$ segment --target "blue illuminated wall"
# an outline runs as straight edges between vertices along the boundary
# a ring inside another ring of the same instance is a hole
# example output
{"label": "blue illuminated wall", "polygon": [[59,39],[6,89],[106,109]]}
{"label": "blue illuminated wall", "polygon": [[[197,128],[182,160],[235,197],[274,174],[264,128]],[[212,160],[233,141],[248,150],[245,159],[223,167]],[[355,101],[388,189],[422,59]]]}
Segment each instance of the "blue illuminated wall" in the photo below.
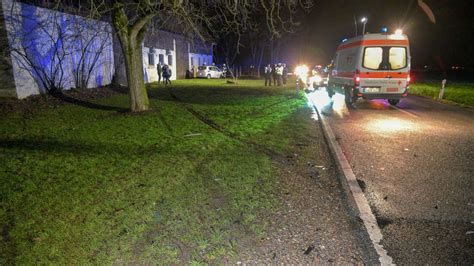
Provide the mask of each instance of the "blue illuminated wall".
{"label": "blue illuminated wall", "polygon": [[106,85],[111,83],[114,72],[114,58],[112,40],[112,27],[108,23],[50,10],[9,0],[2,0],[3,13],[10,49],[16,90],[18,98],[24,98],[28,96],[45,92],[52,85],[65,89],[77,87],[83,87],[92,88]]}

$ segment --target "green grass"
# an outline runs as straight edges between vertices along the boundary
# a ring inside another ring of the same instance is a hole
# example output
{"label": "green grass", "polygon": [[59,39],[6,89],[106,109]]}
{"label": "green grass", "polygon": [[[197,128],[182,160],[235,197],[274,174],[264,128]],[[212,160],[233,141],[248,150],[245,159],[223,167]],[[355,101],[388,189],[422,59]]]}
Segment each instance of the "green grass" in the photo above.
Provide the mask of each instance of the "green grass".
{"label": "green grass", "polygon": [[[182,102],[178,104],[170,95],[170,87],[151,85],[150,92],[152,111],[140,114],[119,113],[67,104],[54,107],[41,108],[31,115],[16,110],[1,116],[0,141],[1,180],[0,187],[0,264],[74,264],[147,263],[174,264],[188,262],[192,264],[215,263],[232,258],[236,251],[236,240],[247,237],[254,238],[265,234],[265,222],[260,221],[261,214],[279,208],[274,185],[278,179],[276,166],[260,146],[278,153],[286,153],[298,128],[294,128],[294,114],[305,108],[303,97],[295,97],[294,88],[262,88],[262,81],[241,80],[238,84],[227,84],[222,80],[185,80],[173,82],[172,91]],[[124,94],[94,101],[95,104],[128,108],[128,96]],[[214,121],[222,130],[218,131],[193,116],[186,108],[192,109]]]}
{"label": "green grass", "polygon": [[[448,80],[445,91],[444,98],[445,101],[459,104],[472,107],[474,106],[474,83],[450,83]],[[428,82],[424,83],[423,82],[419,83],[418,82],[410,85],[410,93],[417,95],[435,99],[438,97],[441,85],[441,83]]]}

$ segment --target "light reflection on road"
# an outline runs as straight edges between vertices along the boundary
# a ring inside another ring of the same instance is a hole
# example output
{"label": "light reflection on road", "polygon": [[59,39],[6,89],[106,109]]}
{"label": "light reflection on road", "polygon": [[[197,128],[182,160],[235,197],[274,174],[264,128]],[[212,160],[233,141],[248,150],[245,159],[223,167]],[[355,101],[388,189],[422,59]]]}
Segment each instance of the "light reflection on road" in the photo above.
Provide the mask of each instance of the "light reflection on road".
{"label": "light reflection on road", "polygon": [[324,114],[328,114],[333,113],[337,115],[341,118],[347,115],[349,115],[349,111],[346,106],[344,99],[344,95],[339,94],[337,93],[331,98],[328,97],[328,94],[325,88],[322,88],[317,90],[309,92],[306,95],[310,100],[309,104],[313,104],[320,112]]}
{"label": "light reflection on road", "polygon": [[376,119],[369,121],[365,124],[365,128],[367,132],[379,134],[396,133],[403,131],[403,132],[410,131],[416,131],[419,127],[418,125],[406,119],[394,118],[385,118],[381,119]]}
{"label": "light reflection on road", "polygon": [[[392,110],[386,100],[379,99],[367,101],[368,100],[362,100],[355,109],[349,110],[345,104],[344,95],[336,93],[332,98],[329,98],[325,88],[323,88],[306,93],[309,100],[308,104],[313,105],[317,108],[322,115],[336,115],[338,118],[342,118],[350,116],[350,112],[363,112],[373,110],[386,110],[381,113],[368,113],[359,120],[358,124],[362,129],[368,133],[381,134],[395,134],[403,132],[407,132],[418,131],[422,129],[422,126],[411,119],[403,117],[395,117],[391,115]],[[313,117],[316,121],[318,118],[315,113]]]}

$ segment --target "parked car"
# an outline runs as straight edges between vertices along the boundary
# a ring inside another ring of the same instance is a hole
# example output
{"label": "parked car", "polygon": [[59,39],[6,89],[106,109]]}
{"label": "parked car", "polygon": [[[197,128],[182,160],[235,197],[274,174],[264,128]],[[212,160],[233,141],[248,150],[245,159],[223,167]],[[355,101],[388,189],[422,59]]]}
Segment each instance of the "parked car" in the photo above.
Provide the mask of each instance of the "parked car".
{"label": "parked car", "polygon": [[308,82],[308,86],[312,87],[315,89],[317,89],[321,87],[326,87],[328,82],[328,75],[329,75],[327,67],[323,68],[322,66],[318,65],[316,66],[315,66],[311,72],[312,75],[309,78]]}
{"label": "parked car", "polygon": [[222,78],[224,77],[223,72],[222,70],[215,66],[200,66],[198,67],[197,76],[199,78],[209,78],[207,79],[216,78]]}

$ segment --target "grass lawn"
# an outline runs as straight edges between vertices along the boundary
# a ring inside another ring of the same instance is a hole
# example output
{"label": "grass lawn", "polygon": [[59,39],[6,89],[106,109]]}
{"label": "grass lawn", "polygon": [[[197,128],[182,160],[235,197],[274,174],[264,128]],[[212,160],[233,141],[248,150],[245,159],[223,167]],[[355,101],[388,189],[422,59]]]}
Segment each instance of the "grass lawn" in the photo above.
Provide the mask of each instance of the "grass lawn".
{"label": "grass lawn", "polygon": [[[466,106],[474,107],[474,83],[450,83],[448,80],[446,87],[444,96],[444,100],[448,102],[452,102]],[[441,85],[441,82],[437,83],[431,82],[417,82],[410,85],[410,93],[417,95],[435,99],[438,97]]]}
{"label": "grass lawn", "polygon": [[[1,163],[0,204],[0,265],[13,264],[87,264],[159,262],[164,265],[182,263],[219,263],[233,260],[237,242],[247,238],[256,238],[265,234],[265,222],[258,219],[262,213],[276,210],[280,206],[273,186],[278,179],[276,163],[272,159],[271,153],[284,155],[294,136],[300,132],[307,122],[295,120],[295,112],[306,111],[304,97],[297,97],[292,85],[286,88],[262,87],[263,81],[241,80],[238,85],[227,84],[222,80],[184,80],[173,82],[173,87],[151,85],[149,89],[152,111],[139,114],[125,113],[70,104],[30,107],[28,111],[12,110],[0,117],[0,159]],[[112,97],[93,100],[96,105],[128,108],[128,94],[118,94]]]}

